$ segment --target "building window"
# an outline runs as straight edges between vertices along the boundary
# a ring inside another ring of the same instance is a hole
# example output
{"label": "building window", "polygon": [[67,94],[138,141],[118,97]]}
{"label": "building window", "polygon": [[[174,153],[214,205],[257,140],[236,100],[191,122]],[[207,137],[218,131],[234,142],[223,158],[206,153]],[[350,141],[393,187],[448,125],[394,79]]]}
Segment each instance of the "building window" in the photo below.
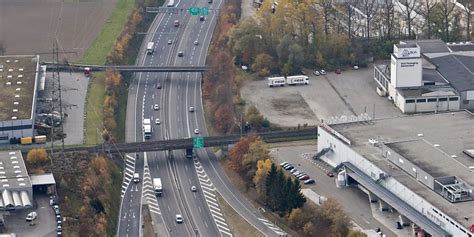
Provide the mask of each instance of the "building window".
{"label": "building window", "polygon": [[441,101],[439,102],[443,101],[447,101],[448,98],[442,97],[444,98],[438,98],[438,101]]}
{"label": "building window", "polygon": [[435,85],[435,82],[424,82],[424,85],[427,86],[431,85]]}
{"label": "building window", "polygon": [[425,103],[426,101],[426,99],[417,99],[416,102],[419,103]]}
{"label": "building window", "polygon": [[406,103],[408,104],[409,103],[415,103],[415,100],[413,99],[409,99],[404,102]]}
{"label": "building window", "polygon": [[435,98],[430,98],[429,97],[428,102],[435,102],[438,100]]}
{"label": "building window", "polygon": [[451,97],[450,96],[449,101],[458,101],[459,98],[457,97]]}
{"label": "building window", "polygon": [[0,141],[7,140],[9,139],[8,133],[7,135],[0,135]]}

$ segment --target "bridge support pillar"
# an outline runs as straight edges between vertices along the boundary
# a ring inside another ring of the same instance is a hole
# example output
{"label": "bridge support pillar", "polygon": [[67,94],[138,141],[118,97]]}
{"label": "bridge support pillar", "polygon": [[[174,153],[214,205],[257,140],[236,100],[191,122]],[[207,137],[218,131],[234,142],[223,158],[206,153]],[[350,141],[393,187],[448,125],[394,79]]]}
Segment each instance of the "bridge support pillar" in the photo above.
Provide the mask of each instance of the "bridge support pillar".
{"label": "bridge support pillar", "polygon": [[379,209],[381,212],[386,211],[390,211],[391,207],[385,202],[383,200],[379,200]]}
{"label": "bridge support pillar", "polygon": [[406,226],[410,226],[411,222],[410,224],[410,220],[403,215],[400,214],[398,217],[399,217],[399,222],[400,220],[401,225]]}
{"label": "bridge support pillar", "polygon": [[378,199],[373,193],[368,190],[367,189],[368,193],[367,192],[369,199],[369,201],[372,203],[376,203]]}

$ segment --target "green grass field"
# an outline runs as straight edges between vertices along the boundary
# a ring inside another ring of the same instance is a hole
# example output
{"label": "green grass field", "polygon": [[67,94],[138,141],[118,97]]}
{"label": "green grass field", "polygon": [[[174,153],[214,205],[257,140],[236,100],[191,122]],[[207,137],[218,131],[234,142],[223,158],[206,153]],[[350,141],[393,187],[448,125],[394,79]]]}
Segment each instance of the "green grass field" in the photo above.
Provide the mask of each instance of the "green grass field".
{"label": "green grass field", "polygon": [[118,0],[115,8],[111,15],[103,26],[102,30],[94,41],[92,45],[86,52],[80,61],[80,63],[91,64],[96,64],[103,65],[105,61],[107,55],[111,50],[114,43],[122,31],[125,24],[130,13],[134,6],[135,0]]}
{"label": "green grass field", "polygon": [[105,90],[104,79],[104,73],[96,73],[94,78],[89,83],[89,87],[87,92],[86,105],[87,116],[85,120],[85,126],[86,130],[85,137],[85,144],[94,144],[101,143],[102,139],[100,135],[101,130],[103,126],[103,114],[104,94]]}

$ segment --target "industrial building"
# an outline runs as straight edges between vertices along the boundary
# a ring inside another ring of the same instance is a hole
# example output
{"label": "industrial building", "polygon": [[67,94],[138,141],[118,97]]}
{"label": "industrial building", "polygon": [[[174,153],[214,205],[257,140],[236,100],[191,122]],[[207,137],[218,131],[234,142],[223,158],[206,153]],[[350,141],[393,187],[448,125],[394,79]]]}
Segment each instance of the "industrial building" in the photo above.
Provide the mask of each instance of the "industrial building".
{"label": "industrial building", "polygon": [[0,158],[0,211],[6,211],[18,209],[30,208],[32,207],[33,193],[31,181],[26,168],[22,155],[20,151],[0,151]]}
{"label": "industrial building", "polygon": [[9,143],[11,138],[30,137],[34,135],[35,107],[37,94],[36,91],[38,79],[39,66],[39,56],[0,56],[0,143]]}
{"label": "industrial building", "polygon": [[374,79],[377,84],[377,93],[382,96],[386,96],[390,100],[404,113],[434,112],[443,111],[456,111],[462,109],[474,109],[474,44],[469,42],[447,44],[439,40],[423,40],[419,41],[407,41],[394,45],[394,49],[392,54],[390,63],[383,63],[374,66]]}
{"label": "industrial building", "polygon": [[399,214],[399,222],[418,233],[427,233],[433,236],[473,237],[474,233],[474,114],[466,111],[428,114],[327,125],[323,123],[318,130],[318,152],[313,158],[322,160],[338,170],[338,182],[343,185],[354,185],[367,192],[370,202],[377,202],[381,210],[393,210]]}

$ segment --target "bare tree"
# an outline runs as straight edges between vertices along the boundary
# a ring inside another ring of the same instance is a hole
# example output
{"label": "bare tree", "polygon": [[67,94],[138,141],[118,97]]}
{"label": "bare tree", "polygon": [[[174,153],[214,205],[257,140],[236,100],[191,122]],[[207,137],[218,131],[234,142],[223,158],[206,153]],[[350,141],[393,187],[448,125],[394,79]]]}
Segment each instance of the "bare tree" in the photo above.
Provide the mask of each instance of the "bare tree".
{"label": "bare tree", "polygon": [[334,1],[330,0],[320,0],[318,4],[319,4],[322,9],[324,25],[324,30],[326,37],[328,34],[328,28],[330,15],[333,10],[332,2]]}
{"label": "bare tree", "polygon": [[443,26],[445,33],[445,41],[450,41],[450,24],[449,24],[453,18],[453,13],[455,6],[450,0],[441,0],[439,4],[439,7],[441,11],[444,27]]}
{"label": "bare tree", "polygon": [[463,1],[459,1],[464,5],[463,10],[463,14],[465,15],[466,25],[466,35],[467,41],[470,41],[471,39],[471,29],[472,13],[474,10],[474,2],[471,1],[473,0],[465,0]]}
{"label": "bare tree", "polygon": [[425,2],[420,3],[420,7],[421,11],[420,10],[421,16],[422,14],[425,19],[425,21],[427,28],[427,38],[431,38],[432,34],[433,12],[435,8],[437,5],[437,1],[435,0],[422,0]]}
{"label": "bare tree", "polygon": [[370,24],[371,24],[375,14],[378,10],[378,0],[364,0],[362,1],[364,12],[365,10],[366,18],[365,27],[367,40],[370,40]]}
{"label": "bare tree", "polygon": [[357,1],[358,0],[346,0],[344,4],[344,5],[346,12],[348,33],[348,37],[351,41],[353,37],[354,28],[354,24],[355,10],[353,6]]}
{"label": "bare tree", "polygon": [[408,38],[412,38],[412,24],[414,19],[416,15],[415,8],[417,7],[416,0],[400,0],[399,2],[405,7],[401,9],[404,16],[406,25],[407,25],[408,29]]}
{"label": "bare tree", "polygon": [[393,0],[383,0],[382,5],[381,12],[382,16],[383,28],[384,29],[383,33],[386,38],[386,39],[390,40],[392,37],[392,32],[394,24],[394,4]]}

